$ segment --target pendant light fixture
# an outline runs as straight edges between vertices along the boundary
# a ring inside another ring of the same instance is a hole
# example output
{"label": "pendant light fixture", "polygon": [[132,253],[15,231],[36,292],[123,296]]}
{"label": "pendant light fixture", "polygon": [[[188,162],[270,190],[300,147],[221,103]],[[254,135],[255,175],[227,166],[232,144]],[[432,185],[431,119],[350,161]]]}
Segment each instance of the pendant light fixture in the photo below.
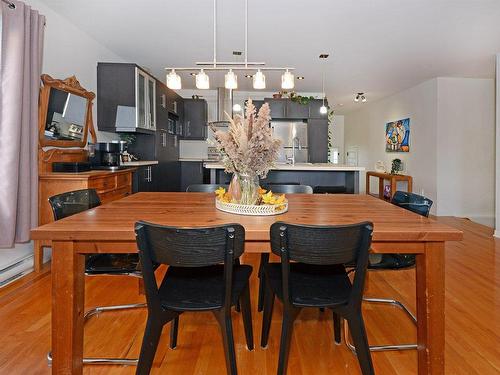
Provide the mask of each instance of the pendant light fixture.
{"label": "pendant light fixture", "polygon": [[237,89],[237,75],[230,69],[228,73],[225,76],[225,88],[228,89]]}
{"label": "pendant light fixture", "polygon": [[261,71],[259,68],[258,71],[254,74],[253,79],[253,88],[256,89],[265,89],[266,87],[266,81],[265,76]]}
{"label": "pendant light fixture", "polygon": [[204,71],[204,69],[202,69],[201,68],[200,73],[196,74],[196,87],[199,89],[209,89],[209,77]]}
{"label": "pendant light fixture", "polygon": [[286,71],[282,74],[281,79],[282,83],[281,85],[282,89],[293,89],[294,87],[294,76],[287,68]]}
{"label": "pendant light fixture", "polygon": [[[323,65],[322,82],[322,105],[319,110],[320,114],[326,114],[328,113],[328,109],[326,105],[325,107],[325,73],[325,68]],[[322,54],[319,56],[320,60],[322,59],[326,61],[327,57],[328,59],[329,54]]]}
{"label": "pendant light fixture", "polygon": [[175,69],[172,69],[170,73],[168,73],[166,79],[167,87],[171,89],[176,90],[181,89],[181,78],[175,71]]}

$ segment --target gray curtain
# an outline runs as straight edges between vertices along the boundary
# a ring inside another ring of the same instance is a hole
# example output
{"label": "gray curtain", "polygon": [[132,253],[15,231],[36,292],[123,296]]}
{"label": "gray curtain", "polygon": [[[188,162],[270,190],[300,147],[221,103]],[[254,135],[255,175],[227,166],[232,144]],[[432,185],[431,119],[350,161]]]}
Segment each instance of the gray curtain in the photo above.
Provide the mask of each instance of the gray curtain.
{"label": "gray curtain", "polygon": [[37,166],[38,130],[38,100],[42,60],[44,26],[45,18],[22,2],[11,0],[15,6],[14,10],[2,1],[2,14],[0,78],[0,247],[12,247],[14,243],[30,241],[30,229],[37,225],[37,210],[38,170]]}

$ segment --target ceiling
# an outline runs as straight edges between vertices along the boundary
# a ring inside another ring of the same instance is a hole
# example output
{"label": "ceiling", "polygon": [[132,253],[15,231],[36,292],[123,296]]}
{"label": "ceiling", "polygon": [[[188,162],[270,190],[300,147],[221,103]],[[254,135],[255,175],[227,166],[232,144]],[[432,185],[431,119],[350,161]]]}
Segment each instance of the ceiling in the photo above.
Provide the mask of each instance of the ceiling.
{"label": "ceiling", "polygon": [[[249,28],[248,61],[265,61],[268,66],[294,66],[296,76],[305,76],[304,80],[296,82],[296,92],[321,92],[322,71],[326,71],[326,94],[341,114],[357,108],[363,104],[353,102],[355,92],[365,92],[369,102],[377,100],[436,76],[493,77],[495,68],[494,55],[500,51],[500,0],[355,0],[315,0],[301,1],[279,0],[249,0]],[[71,0],[42,0],[50,7],[67,18],[102,44],[126,60],[148,68],[158,77],[164,77],[166,66],[193,66],[195,62],[211,60],[213,56],[213,2],[209,0]],[[217,58],[221,61],[242,60],[232,55],[233,50],[244,51],[244,0],[218,0],[218,35]],[[280,72],[268,72],[267,76],[267,91],[280,90]],[[251,89],[251,81],[239,73],[239,89]],[[183,89],[194,86],[192,76],[183,74]],[[211,87],[223,84],[223,78],[211,74]],[[320,53],[329,53],[330,57],[322,63],[318,57]]]}

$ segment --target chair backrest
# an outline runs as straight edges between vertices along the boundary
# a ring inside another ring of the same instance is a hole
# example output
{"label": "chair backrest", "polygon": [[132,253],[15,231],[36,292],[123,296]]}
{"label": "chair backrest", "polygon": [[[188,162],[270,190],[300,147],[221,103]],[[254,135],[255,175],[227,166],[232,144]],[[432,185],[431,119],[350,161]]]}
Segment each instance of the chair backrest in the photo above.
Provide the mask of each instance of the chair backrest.
{"label": "chair backrest", "polygon": [[428,217],[433,201],[423,196],[412,193],[405,192],[401,191],[396,191],[392,199],[391,203],[408,210],[418,214],[422,216]]}
{"label": "chair backrest", "polygon": [[140,221],[135,224],[135,229],[139,255],[143,270],[143,275],[148,303],[148,308],[151,303],[152,309],[159,308],[158,291],[154,271],[154,264],[164,264],[179,267],[201,267],[224,263],[225,290],[223,291],[226,308],[230,308],[230,297],[232,282],[232,273],[234,260],[240,257],[244,251],[245,231],[240,224],[229,224],[220,226],[197,228],[184,228],[165,226]]}
{"label": "chair backrest", "polygon": [[192,184],[187,187],[186,192],[214,192],[220,187],[226,188],[226,190],[228,186],[223,184]]}
{"label": "chair backrest", "polygon": [[302,185],[276,184],[272,184],[274,185],[269,185],[268,188],[270,190],[274,193],[285,194],[295,194],[293,193],[302,194],[312,194],[313,190],[311,186],[306,185]]}
{"label": "chair backrest", "polygon": [[364,222],[350,225],[330,226],[313,226],[276,222],[271,227],[270,232],[272,252],[281,257],[283,280],[284,301],[290,304],[289,265],[290,261],[314,265],[338,265],[355,264],[355,274],[351,296],[351,302],[361,304],[362,296],[366,271],[368,264],[368,253],[370,248],[373,226],[372,222]]}
{"label": "chair backrest", "polygon": [[53,212],[54,220],[59,220],[64,218],[87,210],[99,206],[101,203],[99,197],[94,189],[83,189],[81,190],[72,191],[52,196],[48,200]]}
{"label": "chair backrest", "polygon": [[313,189],[313,193],[316,194],[343,194],[347,193],[347,190],[345,186],[315,186]]}

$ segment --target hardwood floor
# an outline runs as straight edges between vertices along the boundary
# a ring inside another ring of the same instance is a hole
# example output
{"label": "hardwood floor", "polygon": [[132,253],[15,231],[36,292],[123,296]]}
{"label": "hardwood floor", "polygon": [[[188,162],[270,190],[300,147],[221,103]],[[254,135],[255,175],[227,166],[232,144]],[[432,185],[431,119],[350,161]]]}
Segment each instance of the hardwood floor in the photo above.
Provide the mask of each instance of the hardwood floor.
{"label": "hardwood floor", "polygon": [[[492,230],[464,219],[450,218],[438,218],[442,222],[464,231],[464,241],[446,244],[446,375],[500,374],[500,240],[492,238]],[[41,274],[31,274],[19,281],[0,290],[0,374],[50,374],[45,357],[50,347],[50,269],[46,266]],[[177,350],[168,349],[168,328],[165,328],[156,357],[152,374],[192,374],[209,375],[226,373],[221,338],[216,321],[210,313],[186,314],[181,315]],[[288,375],[360,374],[356,358],[344,345],[334,345],[330,313],[311,309],[303,312],[295,324],[289,363]],[[145,309],[122,313],[106,313],[93,318],[85,327],[85,356],[138,356],[146,315]],[[252,353],[246,349],[240,313],[232,313],[239,374],[276,374],[281,316],[280,304],[276,302],[268,349],[260,349],[261,314],[256,311],[258,254],[245,255],[244,262],[254,264],[251,287],[252,297],[255,349]],[[364,311],[370,344],[412,342],[416,340],[416,329],[401,311],[391,307],[366,305]],[[124,277],[89,277],[86,281],[86,307],[144,301],[138,293],[137,280]],[[393,272],[371,272],[366,296],[398,298],[415,310],[415,270]],[[372,353],[377,375],[416,374],[416,351]],[[83,374],[134,374],[135,367],[86,365]]]}

